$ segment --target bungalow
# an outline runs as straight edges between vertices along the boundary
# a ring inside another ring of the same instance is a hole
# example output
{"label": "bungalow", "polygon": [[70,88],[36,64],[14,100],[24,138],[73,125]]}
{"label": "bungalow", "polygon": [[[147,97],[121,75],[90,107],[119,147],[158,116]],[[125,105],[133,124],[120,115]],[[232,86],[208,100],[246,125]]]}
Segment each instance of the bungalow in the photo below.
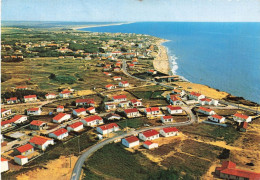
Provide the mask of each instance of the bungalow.
{"label": "bungalow", "polygon": [[37,101],[37,96],[35,95],[26,95],[28,96],[24,96],[24,102],[33,102]]}
{"label": "bungalow", "polygon": [[113,79],[114,81],[119,80],[123,79],[122,78],[117,76],[114,76]]}
{"label": "bungalow", "polygon": [[134,99],[130,100],[131,105],[134,107],[138,107],[143,106],[141,100],[137,99]]}
{"label": "bungalow", "polygon": [[126,81],[123,81],[119,82],[119,87],[129,87],[129,83]]}
{"label": "bungalow", "polygon": [[3,121],[2,119],[1,124],[1,129],[5,129],[12,126],[12,124],[9,120]]}
{"label": "bungalow", "polygon": [[150,130],[149,130],[139,133],[139,139],[143,140],[144,141],[158,139],[159,138],[159,134],[158,131],[152,129]]}
{"label": "bungalow", "polygon": [[122,117],[117,114],[109,113],[111,114],[106,115],[105,118],[106,119],[109,121],[114,120],[120,120],[121,118]]}
{"label": "bungalow", "polygon": [[114,104],[105,104],[105,109],[107,110],[116,109],[116,105]]}
{"label": "bungalow", "polygon": [[68,131],[66,129],[62,128],[60,129],[59,129],[51,133],[49,133],[49,137],[55,138],[56,139],[61,140],[67,137],[68,135]]}
{"label": "bungalow", "polygon": [[65,108],[64,110],[64,106],[58,105],[60,106],[57,106],[56,112],[64,112]]}
{"label": "bungalow", "polygon": [[167,98],[168,102],[173,105],[182,105],[182,103],[183,105],[182,100],[179,96],[180,95],[169,95],[168,93]]}
{"label": "bungalow", "polygon": [[190,92],[188,95],[189,99],[197,100],[197,101],[201,99],[205,98],[205,95],[203,95],[199,93],[194,92]]}
{"label": "bungalow", "polygon": [[145,116],[153,115],[157,115],[161,112],[160,111],[159,107],[152,107],[150,108],[146,108],[144,111],[144,113],[147,115]]}
{"label": "bungalow", "polygon": [[203,107],[199,107],[198,112],[203,113],[201,114],[212,115],[216,113],[211,109]]}
{"label": "bungalow", "polygon": [[58,95],[51,93],[49,93],[45,95],[45,97],[47,100],[51,99],[55,99],[57,96]]}
{"label": "bungalow", "polygon": [[90,98],[91,99],[77,99],[76,102],[76,106],[85,106],[86,105],[95,107],[93,106],[95,106],[95,102],[94,99]]}
{"label": "bungalow", "polygon": [[83,129],[83,123],[81,122],[76,122],[72,124],[67,127],[68,132],[69,132],[73,131],[78,132]]}
{"label": "bungalow", "polygon": [[136,64],[128,64],[129,69],[133,69],[135,65]]}
{"label": "bungalow", "polygon": [[69,98],[69,96],[73,93],[71,91],[67,90],[63,90],[63,91],[59,93],[59,97],[64,98]]}
{"label": "bungalow", "polygon": [[157,73],[157,71],[153,70],[149,70],[148,69],[147,74],[152,75],[158,74]]}
{"label": "bungalow", "polygon": [[252,118],[252,117],[239,113],[235,113],[233,116],[233,120],[239,123],[244,122],[251,122]]}
{"label": "bungalow", "polygon": [[118,125],[115,123],[109,123],[111,124],[107,124],[102,126],[97,127],[97,132],[101,133],[103,135],[108,134],[112,132],[115,132],[120,130]]}
{"label": "bungalow", "polygon": [[178,135],[178,129],[174,127],[167,127],[165,128],[164,128],[160,130],[160,134],[165,137],[176,136]]}
{"label": "bungalow", "polygon": [[26,121],[27,121],[28,117],[27,119],[27,116],[21,115],[15,115],[12,119],[8,120],[12,123],[17,124],[22,123]]}
{"label": "bungalow", "polygon": [[121,69],[118,67],[116,67],[112,70],[114,70],[114,72],[120,72]]}
{"label": "bungalow", "polygon": [[70,119],[71,117],[71,115],[69,114],[64,113],[60,113],[54,117],[52,118],[54,119],[52,119],[54,123],[61,123]]}
{"label": "bungalow", "polygon": [[49,145],[54,145],[54,141],[53,139],[42,136],[34,136],[29,142],[30,144],[36,148],[38,148],[44,151]]}
{"label": "bungalow", "polygon": [[[111,76],[112,74],[108,72],[102,72],[107,76]],[[111,68],[107,69],[110,70],[110,69]],[[105,68],[104,69],[105,71]]]}
{"label": "bungalow", "polygon": [[42,112],[40,108],[31,108],[27,110],[27,115],[41,115]]}
{"label": "bungalow", "polygon": [[121,101],[118,105],[119,107],[126,108],[130,106],[130,102],[128,101]]}
{"label": "bungalow", "polygon": [[24,165],[24,164],[28,163],[28,158],[25,156],[22,155],[18,155],[14,157],[14,162],[15,162],[20,165]]}
{"label": "bungalow", "polygon": [[104,124],[103,120],[100,116],[96,115],[92,115],[94,116],[90,116],[83,119],[80,121],[85,125],[83,126],[88,126],[92,127],[102,124]]}
{"label": "bungalow", "polygon": [[7,110],[8,109],[1,109],[1,117],[5,117],[6,116],[11,115],[11,109]]}
{"label": "bungalow", "polygon": [[171,116],[162,116],[161,119],[162,123],[172,123],[173,121],[173,117]]}
{"label": "bungalow", "polygon": [[91,114],[94,114],[96,112],[94,107],[90,107],[86,109],[87,112]]}
{"label": "bungalow", "polygon": [[125,115],[129,118],[136,117],[140,116],[138,109],[134,108],[130,108],[132,109],[125,109],[124,111]]}
{"label": "bungalow", "polygon": [[17,85],[16,90],[27,90],[29,88],[26,86],[18,86]]}
{"label": "bungalow", "polygon": [[218,105],[218,101],[213,99],[205,98],[201,99],[199,99],[199,103],[202,105],[212,105],[217,106]]}
{"label": "bungalow", "polygon": [[86,110],[85,108],[78,108],[80,109],[75,109],[73,110],[73,114],[76,116],[83,116],[87,115]]}
{"label": "bungalow", "polygon": [[115,102],[127,101],[125,100],[127,100],[127,96],[125,95],[118,95],[116,96],[112,96],[112,100]]}
{"label": "bungalow", "polygon": [[8,160],[7,160],[2,157],[1,158],[1,166],[0,170],[1,168],[1,173],[9,170]]}
{"label": "bungalow", "polygon": [[208,119],[211,121],[219,123],[224,123],[225,121],[225,117],[215,114],[211,116],[210,115]]}
{"label": "bungalow", "polygon": [[135,136],[130,136],[128,137],[127,137],[123,139],[122,140],[122,144],[127,147],[130,148],[135,147],[133,146],[138,146],[139,144],[139,139]]}
{"label": "bungalow", "polygon": [[116,86],[112,84],[109,84],[104,87],[108,90],[117,88],[116,87]]}
{"label": "bungalow", "polygon": [[168,105],[167,107],[167,111],[171,114],[176,114],[184,112],[183,111],[181,107],[177,106]]}
{"label": "bungalow", "polygon": [[12,97],[8,99],[6,99],[8,105],[9,104],[13,104],[18,103],[18,101],[17,97]]}
{"label": "bungalow", "polygon": [[148,140],[144,142],[143,145],[146,149],[149,149],[158,148],[158,143],[154,143]]}
{"label": "bungalow", "polygon": [[43,121],[35,120],[33,120],[30,124],[30,129],[35,130],[41,130],[47,128],[47,123]]}
{"label": "bungalow", "polygon": [[27,144],[23,145],[19,147],[14,149],[14,154],[17,155],[21,155],[25,156],[30,154],[34,152],[34,147],[30,144]]}
{"label": "bungalow", "polygon": [[180,95],[182,97],[186,94],[184,90],[183,90],[176,89],[172,90],[172,93],[176,95]]}

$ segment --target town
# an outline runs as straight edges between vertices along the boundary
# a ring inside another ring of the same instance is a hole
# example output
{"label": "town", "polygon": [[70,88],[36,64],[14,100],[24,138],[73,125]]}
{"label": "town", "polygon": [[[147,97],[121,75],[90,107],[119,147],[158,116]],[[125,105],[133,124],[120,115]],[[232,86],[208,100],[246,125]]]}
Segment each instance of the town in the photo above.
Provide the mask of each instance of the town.
{"label": "town", "polygon": [[[182,78],[176,75],[165,74],[153,65],[153,61],[158,57],[160,44],[165,41],[158,38],[146,35],[118,33],[102,33],[82,32],[69,29],[51,32],[30,28],[6,28],[2,33],[2,50],[1,147],[1,169],[2,177],[11,178],[23,173],[31,167],[36,167],[51,160],[57,159],[61,156],[76,156],[81,159],[88,148],[95,148],[95,144],[104,143],[103,147],[121,144],[118,148],[131,152],[143,153],[150,161],[158,163],[165,167],[171,167],[168,158],[172,158],[179,153],[181,159],[176,171],[183,171],[184,175],[196,178],[203,176],[207,179],[211,177],[237,179],[260,179],[260,173],[254,172],[260,165],[257,161],[259,157],[259,147],[252,145],[259,137],[258,131],[260,117],[257,104],[249,102],[219,98],[201,90],[194,90],[192,86],[182,87],[180,83],[187,83]],[[182,169],[183,159],[187,160],[198,156],[195,162],[203,164],[199,169],[193,163],[190,168],[195,168],[189,172]],[[82,168],[89,172],[92,167],[86,167],[85,159],[80,163],[73,163],[81,170],[78,174],[71,168],[70,175],[73,180],[79,178]],[[235,155],[246,156],[244,148],[249,155],[239,162]],[[239,138],[246,143],[237,145],[235,141]],[[94,154],[90,158],[90,162],[99,157]],[[202,150],[192,152],[192,146]],[[227,143],[223,146],[216,143],[220,141]],[[165,155],[169,156],[158,160],[153,160]],[[245,148],[248,145],[252,146],[251,151]],[[215,169],[210,169],[213,160]],[[247,131],[253,134],[250,138]],[[177,154],[171,156],[172,151]],[[212,150],[210,154],[204,153]],[[88,178],[88,173],[83,174]]]}

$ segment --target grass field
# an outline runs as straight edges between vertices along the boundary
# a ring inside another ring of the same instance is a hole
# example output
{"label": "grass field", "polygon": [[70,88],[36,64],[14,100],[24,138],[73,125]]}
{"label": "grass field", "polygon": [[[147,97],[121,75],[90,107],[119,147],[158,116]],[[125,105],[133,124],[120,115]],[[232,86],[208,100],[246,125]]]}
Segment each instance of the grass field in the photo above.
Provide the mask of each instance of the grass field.
{"label": "grass field", "polygon": [[141,118],[136,118],[124,120],[118,122],[117,124],[122,128],[128,127],[133,128],[139,128],[143,126],[147,121],[147,118],[139,117]]}

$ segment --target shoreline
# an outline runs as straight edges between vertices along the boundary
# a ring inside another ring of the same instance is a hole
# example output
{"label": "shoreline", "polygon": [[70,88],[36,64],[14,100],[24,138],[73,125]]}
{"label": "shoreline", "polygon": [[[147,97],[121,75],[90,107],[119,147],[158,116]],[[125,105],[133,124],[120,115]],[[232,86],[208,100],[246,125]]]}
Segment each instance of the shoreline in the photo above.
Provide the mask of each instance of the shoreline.
{"label": "shoreline", "polygon": [[108,26],[112,26],[121,25],[135,23],[133,22],[128,22],[124,23],[117,23],[107,24],[103,24],[97,25],[99,24],[95,25],[88,25],[84,26],[74,27],[71,29],[75,30],[79,30],[80,32],[80,29],[87,28],[102,27]]}

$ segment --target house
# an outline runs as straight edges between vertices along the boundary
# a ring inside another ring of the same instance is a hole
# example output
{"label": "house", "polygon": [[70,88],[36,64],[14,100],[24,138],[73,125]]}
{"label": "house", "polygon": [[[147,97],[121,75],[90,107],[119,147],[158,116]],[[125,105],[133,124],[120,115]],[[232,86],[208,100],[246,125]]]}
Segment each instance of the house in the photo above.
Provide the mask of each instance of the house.
{"label": "house", "polygon": [[54,119],[52,119],[54,123],[61,123],[70,119],[71,117],[71,115],[69,114],[64,113],[60,113],[54,117],[52,118]]}
{"label": "house", "polygon": [[222,179],[239,180],[259,180],[260,178],[260,173],[257,173],[249,171],[236,168],[236,164],[230,161],[223,161],[221,167],[216,167],[215,172],[215,173],[218,177]]}
{"label": "house", "polygon": [[64,106],[58,105],[60,106],[57,106],[56,112],[64,112],[65,108],[64,110]]}
{"label": "house", "polygon": [[203,113],[201,114],[212,115],[216,113],[211,109],[203,107],[199,107],[198,112]]}
{"label": "house", "polygon": [[158,143],[154,143],[148,140],[144,142],[143,145],[146,149],[149,149],[158,148]]}
{"label": "house", "polygon": [[91,114],[94,114],[96,112],[94,107],[90,107],[86,109],[87,112]]}
{"label": "house", "polygon": [[1,124],[1,129],[5,129],[12,126],[12,124],[9,120],[3,121],[2,119]]}
{"label": "house", "polygon": [[80,109],[75,109],[73,110],[73,114],[76,116],[83,116],[87,115],[86,110],[85,108],[78,108]]}
{"label": "house", "polygon": [[69,98],[69,96],[73,93],[71,91],[67,90],[63,90],[63,91],[59,93],[59,97],[64,98]]}
{"label": "house", "polygon": [[123,79],[122,78],[117,76],[114,76],[113,79],[114,81],[119,80]]}
{"label": "house", "polygon": [[183,90],[176,89],[172,90],[172,93],[176,95],[180,95],[182,97],[186,94],[184,90]]}
{"label": "house", "polygon": [[160,111],[159,107],[152,107],[150,108],[146,108],[144,111],[144,113],[147,115],[145,116],[153,115],[157,115],[161,112]]}
{"label": "house", "polygon": [[139,133],[139,139],[143,140],[144,141],[158,139],[159,138],[159,134],[158,131],[152,129],[150,130],[149,130]]}
{"label": "house", "polygon": [[41,130],[47,128],[47,123],[43,121],[35,120],[33,120],[30,124],[30,129],[35,130]]}
{"label": "house", "polygon": [[137,99],[132,99],[131,101],[130,99],[130,104],[134,107],[138,107],[143,106],[141,100]]}
{"label": "house", "polygon": [[135,136],[130,136],[128,137],[127,137],[123,139],[122,140],[122,144],[127,147],[130,148],[135,147],[133,146],[138,146],[139,144],[139,139]]}
{"label": "house", "polygon": [[114,104],[105,104],[105,109],[107,110],[116,109],[116,105]]}
{"label": "house", "polygon": [[8,99],[6,99],[8,105],[9,104],[13,104],[18,103],[18,101],[17,97],[12,97]]}
{"label": "house", "polygon": [[30,144],[36,148],[43,150],[43,151],[47,149],[46,148],[50,145],[54,145],[54,141],[53,139],[42,136],[34,136],[29,142]]}
{"label": "house", "polygon": [[217,106],[218,105],[218,101],[213,99],[205,98],[201,99],[199,99],[199,103],[202,105],[212,105]]}
{"label": "house", "polygon": [[173,121],[173,117],[171,116],[162,116],[161,119],[162,123],[172,123]]}
{"label": "house", "polygon": [[178,96],[180,95],[172,95],[168,94],[166,98],[167,98],[168,102],[173,105],[182,105],[183,104],[182,99]]}
{"label": "house", "polygon": [[8,121],[12,122],[10,123],[18,124],[22,123],[26,121],[27,121],[28,117],[27,119],[27,116],[21,115],[16,115]]}
{"label": "house", "polygon": [[47,100],[51,99],[55,99],[57,96],[58,95],[51,93],[49,93],[45,95],[45,97]]}
{"label": "house", "polygon": [[81,122],[76,122],[72,124],[67,127],[68,132],[69,132],[73,131],[78,132],[83,129],[83,123]]}
{"label": "house", "polygon": [[5,117],[9,115],[11,115],[11,109],[7,110],[8,109],[1,109],[1,117]]}
{"label": "house", "polygon": [[168,105],[167,107],[167,111],[171,114],[178,114],[183,112],[182,108],[178,106],[176,106]]}
{"label": "house", "polygon": [[157,71],[155,70],[149,70],[148,69],[147,74],[152,75],[158,74],[157,73]]}
{"label": "house", "polygon": [[55,138],[56,139],[61,140],[67,137],[68,135],[68,131],[66,129],[62,128],[60,129],[59,129],[51,133],[49,133],[49,137]]}
{"label": "house", "polygon": [[120,72],[121,69],[119,67],[115,67],[114,70],[114,72]]}
{"label": "house", "polygon": [[119,87],[129,87],[129,83],[126,81],[123,81],[119,82]]}
{"label": "house", "polygon": [[40,108],[31,108],[27,110],[27,115],[41,115],[42,112]]}
{"label": "house", "polygon": [[94,99],[90,98],[91,99],[77,99],[76,102],[76,106],[85,106],[86,105],[95,107],[93,106],[95,106],[95,102]]}
{"label": "house", "polygon": [[0,170],[1,168],[1,173],[9,170],[8,160],[7,160],[2,157],[1,158],[1,166]]}
{"label": "house", "polygon": [[130,108],[132,109],[125,109],[124,111],[125,115],[129,118],[136,117],[140,116],[138,109],[134,108]]}
{"label": "house", "polygon": [[190,92],[188,95],[189,100],[190,99],[199,101],[201,99],[205,98],[205,95],[203,95],[199,93],[194,92]]}
{"label": "house", "polygon": [[246,130],[248,126],[248,122],[242,122],[238,127],[238,129],[242,132],[246,132]]}
{"label": "house", "polygon": [[15,162],[20,165],[24,165],[24,164],[28,163],[28,158],[25,156],[22,155],[18,155],[14,157],[14,162]]}
{"label": "house", "polygon": [[125,100],[127,100],[127,96],[125,95],[118,95],[116,96],[112,96],[112,100],[115,102],[127,101]]}
{"label": "house", "polygon": [[121,116],[117,114],[111,113],[107,115],[106,114],[105,119],[107,119],[108,121],[115,120],[120,120],[121,118]]}
{"label": "house", "polygon": [[115,123],[109,123],[111,124],[107,124],[102,126],[97,127],[97,129],[96,129],[98,133],[102,134],[103,135],[108,134],[112,132],[115,132],[120,130],[118,125]]}
{"label": "house", "polygon": [[165,137],[176,136],[178,135],[178,129],[174,127],[167,127],[165,128],[164,128],[160,130],[160,134]]}
{"label": "house", "polygon": [[[111,76],[112,74],[108,72],[102,72],[107,76]],[[106,67],[105,66],[104,71],[109,71],[111,69]]]}
{"label": "house", "polygon": [[225,117],[215,114],[211,116],[210,115],[208,119],[211,121],[219,123],[224,123],[225,121]]}
{"label": "house", "polygon": [[135,65],[136,64],[128,64],[129,69],[133,69]]}
{"label": "house", "polygon": [[239,113],[235,113],[233,116],[233,120],[239,123],[244,122],[251,122],[252,118],[252,117]]}
{"label": "house", "polygon": [[18,86],[17,85],[16,90],[27,90],[29,88],[26,86]]}
{"label": "house", "polygon": [[34,147],[30,144],[26,144],[24,145],[23,145],[19,147],[14,149],[14,154],[19,155],[27,156],[28,155],[34,152]]}
{"label": "house", "polygon": [[102,118],[101,117],[97,115],[92,115],[94,116],[90,116],[83,119],[80,121],[85,125],[83,126],[88,126],[93,127],[104,123]]}
{"label": "house", "polygon": [[126,108],[130,106],[130,102],[128,101],[121,101],[118,105],[119,107]]}
{"label": "house", "polygon": [[115,89],[116,87],[116,86],[112,84],[109,84],[104,87],[108,90]]}
{"label": "house", "polygon": [[37,96],[35,95],[26,95],[28,96],[24,96],[24,102],[33,102],[37,101]]}

